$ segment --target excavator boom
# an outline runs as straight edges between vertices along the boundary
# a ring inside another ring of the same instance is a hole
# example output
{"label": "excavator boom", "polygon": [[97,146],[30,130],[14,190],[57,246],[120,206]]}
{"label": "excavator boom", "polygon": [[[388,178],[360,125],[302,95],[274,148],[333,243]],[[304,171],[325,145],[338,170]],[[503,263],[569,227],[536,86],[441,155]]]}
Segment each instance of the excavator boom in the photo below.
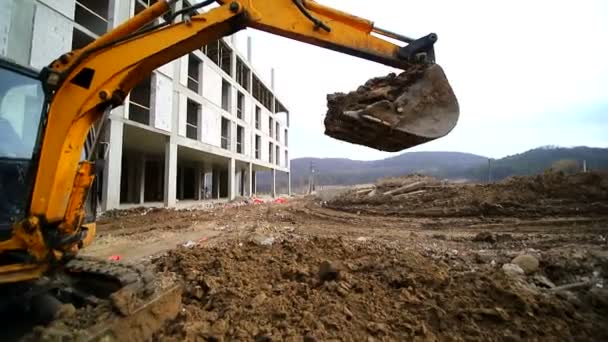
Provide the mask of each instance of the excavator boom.
{"label": "excavator boom", "polygon": [[[35,280],[72,265],[72,273],[88,273],[87,263],[74,257],[79,250],[92,242],[95,230],[94,224],[85,224],[85,203],[94,180],[94,156],[98,143],[94,142],[87,160],[80,159],[87,135],[93,128],[100,134],[111,110],[123,104],[130,91],[154,70],[213,41],[247,28],[253,28],[375,62],[414,73],[396,77],[402,83],[391,84],[390,96],[364,100],[353,107],[350,102],[334,98],[330,99],[326,133],[336,138],[385,150],[398,150],[435,139],[448,133],[453,127],[458,117],[457,102],[441,69],[435,64],[434,45],[438,35],[432,34],[414,39],[377,27],[371,21],[351,15],[309,0],[264,0],[204,1],[189,7],[176,6],[177,0],[159,0],[153,5],[81,49],[65,53],[40,72],[39,96],[42,113],[38,131],[33,133],[31,152],[24,154],[31,181],[22,197],[22,215],[12,222],[10,238],[0,241],[0,256],[20,257],[0,265],[0,285]],[[217,2],[218,6],[207,10],[206,7]],[[33,80],[24,78],[21,82],[29,84]],[[436,106],[428,99],[436,99]],[[402,41],[402,46],[391,41]],[[76,272],[73,265],[80,265]]]}

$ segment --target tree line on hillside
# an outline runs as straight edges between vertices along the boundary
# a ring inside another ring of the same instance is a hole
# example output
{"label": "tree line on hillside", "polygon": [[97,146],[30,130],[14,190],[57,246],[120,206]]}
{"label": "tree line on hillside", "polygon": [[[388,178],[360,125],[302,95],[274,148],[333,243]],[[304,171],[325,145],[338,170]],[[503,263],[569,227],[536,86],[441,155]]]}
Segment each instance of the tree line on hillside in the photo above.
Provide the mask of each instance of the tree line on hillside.
{"label": "tree line on hillside", "polygon": [[490,159],[487,165],[481,166],[468,170],[468,179],[476,181],[483,181],[489,178],[494,181],[501,180],[511,176],[520,175],[530,175],[539,174],[547,170],[553,170],[569,173],[577,171],[582,171],[584,166],[589,170],[608,170],[608,149],[600,148],[577,147],[573,148],[563,148],[548,146],[538,148],[519,154],[495,160]]}

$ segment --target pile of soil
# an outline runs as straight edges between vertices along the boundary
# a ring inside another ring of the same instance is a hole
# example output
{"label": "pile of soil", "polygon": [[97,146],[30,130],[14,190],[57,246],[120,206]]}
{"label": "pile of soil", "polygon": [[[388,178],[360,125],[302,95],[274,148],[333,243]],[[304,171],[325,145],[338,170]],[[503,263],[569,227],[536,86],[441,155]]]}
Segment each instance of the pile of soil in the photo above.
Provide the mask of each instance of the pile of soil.
{"label": "pile of soil", "polygon": [[154,261],[159,272],[176,274],[184,283],[183,309],[176,319],[156,336],[157,340],[203,340],[310,341],[338,339],[355,341],[435,339],[518,340],[559,339],[608,340],[608,326],[605,313],[589,305],[577,306],[554,294],[538,291],[512,279],[496,268],[487,268],[473,273],[468,267],[431,258],[408,248],[407,242],[378,240],[362,241],[335,238],[303,237],[266,245],[249,242],[230,241],[211,247],[174,250]]}
{"label": "pile of soil", "polygon": [[392,73],[385,77],[371,79],[356,90],[347,94],[335,93],[327,96],[328,110],[324,122],[326,130],[324,134],[337,139],[386,151],[398,151],[436,139],[449,133],[455,127],[459,114],[458,102],[448,81],[441,67],[436,65],[413,65],[398,75]]}
{"label": "pile of soil", "polygon": [[364,193],[353,191],[343,194],[327,204],[331,208],[345,211],[398,216],[509,216],[513,215],[526,217],[558,215],[562,216],[593,215],[605,215],[608,211],[608,173],[594,172],[567,175],[557,172],[548,172],[541,175],[513,177],[498,183],[482,184],[442,184],[437,180],[431,181],[425,180],[426,186],[412,196],[399,197],[382,195],[403,183],[398,182],[388,187],[380,182],[376,186],[376,192]]}

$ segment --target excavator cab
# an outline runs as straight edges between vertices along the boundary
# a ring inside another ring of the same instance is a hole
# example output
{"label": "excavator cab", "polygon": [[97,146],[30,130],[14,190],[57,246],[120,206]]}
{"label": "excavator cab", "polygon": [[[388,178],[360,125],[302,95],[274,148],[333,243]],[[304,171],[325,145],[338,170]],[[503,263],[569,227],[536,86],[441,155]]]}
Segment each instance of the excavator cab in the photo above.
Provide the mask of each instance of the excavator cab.
{"label": "excavator cab", "polygon": [[36,156],[39,150],[39,136],[45,103],[45,95],[37,72],[2,59],[0,59],[0,220],[0,240],[5,240],[11,238],[11,225],[25,217],[32,188],[34,183]]}

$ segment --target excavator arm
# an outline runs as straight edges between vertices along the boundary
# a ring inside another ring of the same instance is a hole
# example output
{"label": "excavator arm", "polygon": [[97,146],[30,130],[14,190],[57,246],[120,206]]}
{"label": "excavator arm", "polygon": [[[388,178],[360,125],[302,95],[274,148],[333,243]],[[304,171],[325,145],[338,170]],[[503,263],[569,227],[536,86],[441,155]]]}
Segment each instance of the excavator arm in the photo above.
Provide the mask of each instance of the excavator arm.
{"label": "excavator arm", "polygon": [[[45,260],[58,259],[66,253],[74,253],[91,239],[92,230],[87,233],[83,230],[84,204],[94,178],[93,161],[81,161],[81,154],[88,132],[115,107],[122,105],[129,92],[155,69],[206,44],[249,27],[403,69],[413,64],[434,62],[433,45],[437,38],[434,34],[415,40],[375,27],[372,22],[322,5],[310,0],[251,0],[217,1],[220,5],[201,14],[196,11],[216,1],[205,1],[189,8],[175,9],[176,0],[161,0],[82,49],[65,54],[50,64],[41,74],[48,105],[42,129],[35,179],[28,216],[14,226],[12,239],[0,243],[0,252],[8,250],[27,250],[40,266],[34,270],[31,264],[0,266],[0,283],[39,277],[46,267]],[[394,45],[387,38],[403,41],[405,46]]]}

